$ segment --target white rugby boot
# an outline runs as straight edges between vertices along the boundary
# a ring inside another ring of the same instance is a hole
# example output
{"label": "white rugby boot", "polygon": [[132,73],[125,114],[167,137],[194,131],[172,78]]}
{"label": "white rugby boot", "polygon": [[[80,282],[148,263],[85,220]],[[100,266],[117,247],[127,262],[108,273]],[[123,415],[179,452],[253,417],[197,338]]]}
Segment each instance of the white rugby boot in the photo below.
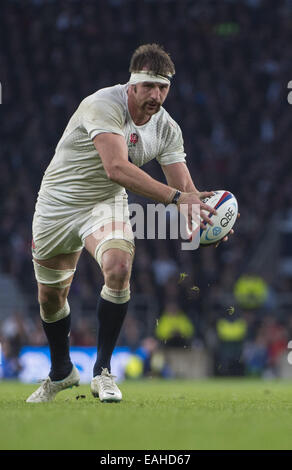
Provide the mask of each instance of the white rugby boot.
{"label": "white rugby boot", "polygon": [[65,379],[58,381],[52,381],[49,376],[43,381],[40,387],[27,398],[26,403],[33,403],[48,402],[52,401],[55,397],[57,393],[68,388],[79,385],[80,377],[77,368],[73,365],[72,371]]}
{"label": "white rugby boot", "polygon": [[114,376],[110,374],[107,368],[103,368],[101,374],[94,377],[91,382],[91,391],[94,397],[99,397],[101,402],[120,402],[122,399],[122,394],[117,386],[114,381]]}

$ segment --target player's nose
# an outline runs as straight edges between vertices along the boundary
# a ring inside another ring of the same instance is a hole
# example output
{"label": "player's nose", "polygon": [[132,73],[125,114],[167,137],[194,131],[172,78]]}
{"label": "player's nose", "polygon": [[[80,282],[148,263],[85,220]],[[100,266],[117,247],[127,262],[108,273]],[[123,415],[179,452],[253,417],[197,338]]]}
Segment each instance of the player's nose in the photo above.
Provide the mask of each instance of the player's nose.
{"label": "player's nose", "polygon": [[150,93],[151,99],[152,99],[156,101],[156,102],[160,102],[160,89],[157,87],[153,87],[151,90],[151,95]]}

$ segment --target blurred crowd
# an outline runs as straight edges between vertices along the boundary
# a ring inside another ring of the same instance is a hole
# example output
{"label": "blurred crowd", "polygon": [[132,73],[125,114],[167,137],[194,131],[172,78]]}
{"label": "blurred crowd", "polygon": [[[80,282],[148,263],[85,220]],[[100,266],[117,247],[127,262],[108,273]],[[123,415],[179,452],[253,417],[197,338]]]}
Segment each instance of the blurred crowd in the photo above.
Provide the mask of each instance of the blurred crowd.
{"label": "blurred crowd", "polygon": [[[276,275],[268,278],[266,294],[252,306],[240,301],[235,292],[236,281],[248,271],[249,262],[272,215],[280,209],[292,209],[289,132],[292,124],[292,109],[287,102],[287,85],[290,80],[290,46],[292,38],[292,2],[288,0],[225,0],[220,1],[156,0],[61,1],[53,0],[4,0],[1,4],[0,27],[0,80],[2,84],[0,185],[1,223],[0,271],[16,278],[29,306],[28,313],[15,312],[8,318],[1,318],[1,337],[7,357],[16,357],[22,344],[42,345],[46,343],[39,320],[36,287],[31,260],[31,223],[36,199],[42,176],[54,153],[54,149],[70,117],[82,99],[100,88],[127,82],[129,62],[133,50],[140,44],[154,42],[164,45],[175,63],[176,73],[165,107],[182,128],[189,169],[199,190],[228,189],[238,198],[241,216],[235,227],[235,234],[218,248],[210,247],[191,252],[180,250],[180,240],[138,240],[131,284],[131,307],[119,341],[135,350],[143,341],[152,339],[150,351],[169,346],[189,348],[204,344],[214,355],[214,374],[229,372],[258,374],[268,370],[273,374],[278,357],[287,352],[287,343],[292,337],[291,316],[278,311],[277,299],[278,293],[291,292],[292,281]],[[95,345],[96,336],[95,312],[97,297],[103,281],[96,264],[87,253],[82,253],[69,298],[73,315],[72,344]],[[155,160],[144,169],[159,180],[163,180],[163,173]],[[145,205],[148,201],[129,193],[129,200]],[[264,281],[266,273],[259,273]]]}

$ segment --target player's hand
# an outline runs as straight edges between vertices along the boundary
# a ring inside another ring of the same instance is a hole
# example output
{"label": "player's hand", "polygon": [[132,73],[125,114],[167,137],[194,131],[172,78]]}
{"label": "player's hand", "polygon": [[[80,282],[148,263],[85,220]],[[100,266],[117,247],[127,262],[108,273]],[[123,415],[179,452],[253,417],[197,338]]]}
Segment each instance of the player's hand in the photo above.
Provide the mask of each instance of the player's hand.
{"label": "player's hand", "polygon": [[214,195],[214,192],[210,191],[206,191],[202,192],[197,191],[195,192],[186,193],[182,192],[178,200],[178,209],[186,216],[184,207],[182,207],[187,205],[188,217],[188,226],[191,231],[193,230],[192,226],[192,222],[194,218],[194,214],[193,205],[199,205],[200,211],[200,216],[202,220],[200,222],[200,227],[205,230],[206,226],[203,222],[213,225],[213,223],[206,212],[216,215],[217,211],[207,204],[201,201],[206,198]]}
{"label": "player's hand", "polygon": [[[220,244],[222,242],[227,242],[229,238],[229,235],[233,235],[234,234],[234,230],[232,228],[229,233],[221,240],[215,244],[215,248],[217,248]],[[237,218],[241,217],[240,216],[240,213],[238,213]]]}

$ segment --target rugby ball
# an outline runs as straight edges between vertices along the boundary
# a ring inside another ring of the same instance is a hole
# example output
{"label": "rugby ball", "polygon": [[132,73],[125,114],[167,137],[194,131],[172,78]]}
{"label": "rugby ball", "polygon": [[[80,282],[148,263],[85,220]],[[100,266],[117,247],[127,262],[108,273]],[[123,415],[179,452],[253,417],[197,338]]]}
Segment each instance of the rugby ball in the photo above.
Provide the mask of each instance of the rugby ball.
{"label": "rugby ball", "polygon": [[205,198],[203,202],[216,209],[218,215],[211,214],[206,211],[204,211],[213,222],[212,226],[204,221],[205,229],[200,228],[200,245],[207,245],[216,243],[225,237],[230,231],[237,220],[238,208],[238,204],[236,198],[231,192],[223,190],[213,191],[215,195]]}

